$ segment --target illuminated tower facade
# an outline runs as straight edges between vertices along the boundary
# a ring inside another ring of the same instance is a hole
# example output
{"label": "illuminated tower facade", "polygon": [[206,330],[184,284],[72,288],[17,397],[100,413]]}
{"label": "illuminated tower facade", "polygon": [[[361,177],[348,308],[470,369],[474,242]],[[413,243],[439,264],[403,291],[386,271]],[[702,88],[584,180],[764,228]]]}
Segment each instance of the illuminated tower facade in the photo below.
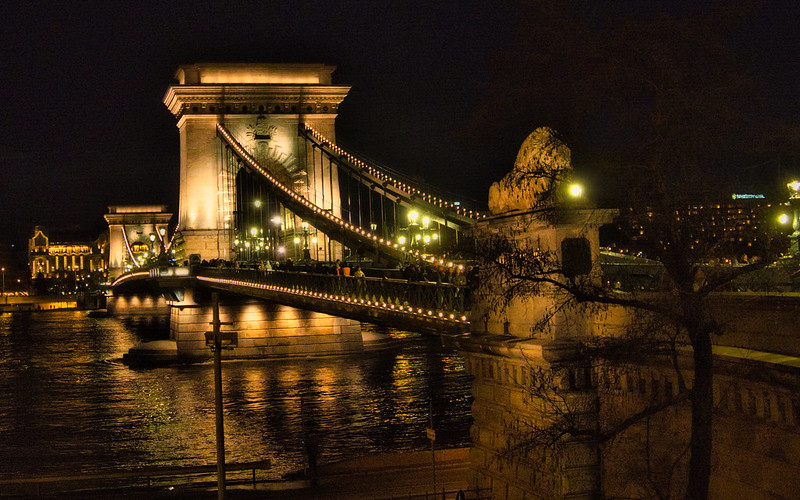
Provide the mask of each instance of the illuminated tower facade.
{"label": "illuminated tower facade", "polygon": [[297,133],[300,123],[306,123],[333,140],[335,136],[334,125],[340,104],[351,87],[332,85],[332,73],[336,67],[319,64],[230,64],[202,63],[182,66],[176,71],[175,82],[166,92],[163,101],[177,119],[180,141],[180,184],[178,228],[184,238],[186,254],[199,254],[203,259],[231,258],[237,207],[237,172],[225,167],[224,151],[217,135],[216,124],[222,124],[265,167],[299,194],[339,216],[341,211],[337,172],[324,171],[321,162],[312,162],[314,152]]}

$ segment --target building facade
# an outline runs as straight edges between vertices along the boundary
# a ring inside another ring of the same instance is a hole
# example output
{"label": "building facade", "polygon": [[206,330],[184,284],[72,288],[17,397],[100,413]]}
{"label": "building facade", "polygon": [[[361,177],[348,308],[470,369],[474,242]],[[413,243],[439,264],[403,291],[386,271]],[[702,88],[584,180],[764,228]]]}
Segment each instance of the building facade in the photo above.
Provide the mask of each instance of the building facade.
{"label": "building facade", "polygon": [[28,260],[31,279],[35,294],[58,294],[65,295],[98,289],[100,283],[106,282],[108,274],[108,234],[104,232],[94,239],[75,233],[50,232],[41,226],[36,226],[28,246]]}

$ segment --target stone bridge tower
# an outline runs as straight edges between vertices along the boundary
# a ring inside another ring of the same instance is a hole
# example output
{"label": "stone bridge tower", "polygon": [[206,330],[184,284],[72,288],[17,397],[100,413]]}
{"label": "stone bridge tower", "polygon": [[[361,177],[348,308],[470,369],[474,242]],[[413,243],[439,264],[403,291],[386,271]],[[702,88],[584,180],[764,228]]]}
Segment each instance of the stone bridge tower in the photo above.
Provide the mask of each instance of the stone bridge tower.
{"label": "stone bridge tower", "polygon": [[202,63],[181,66],[176,72],[174,84],[169,87],[163,101],[176,118],[180,137],[180,185],[178,227],[184,237],[186,254],[200,254],[202,258],[229,258],[232,244],[231,233],[236,207],[236,173],[225,169],[224,151],[217,137],[216,124],[221,123],[268,169],[291,185],[294,190],[318,205],[340,215],[337,172],[321,172],[322,166],[311,161],[313,152],[298,135],[298,125],[306,122],[331,140],[335,139],[334,124],[339,105],[351,87],[332,85],[332,73],[336,67],[319,64],[238,64]]}

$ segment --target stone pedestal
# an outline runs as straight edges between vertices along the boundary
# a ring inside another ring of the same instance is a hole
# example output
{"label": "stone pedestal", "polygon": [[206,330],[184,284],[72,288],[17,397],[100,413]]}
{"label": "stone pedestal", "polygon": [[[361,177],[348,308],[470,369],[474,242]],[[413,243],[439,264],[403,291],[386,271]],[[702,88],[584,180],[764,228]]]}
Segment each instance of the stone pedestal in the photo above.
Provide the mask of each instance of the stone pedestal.
{"label": "stone pedestal", "polygon": [[[560,424],[550,427],[567,404],[576,421],[590,428],[596,423],[596,396],[591,383],[590,369],[575,360],[577,347],[576,343],[514,338],[510,336],[470,334],[459,338],[453,342],[464,358],[468,372],[473,376],[473,416],[471,461],[477,472],[478,486],[491,488],[495,499],[596,499],[600,488],[600,465],[598,449],[595,442],[567,437],[551,438],[547,429],[557,432]],[[554,385],[552,391],[536,385],[544,378]]]}
{"label": "stone pedestal", "polygon": [[[579,358],[580,342],[595,330],[593,317],[580,307],[561,307],[570,296],[553,283],[544,283],[535,288],[520,286],[512,276],[494,273],[492,263],[482,263],[471,312],[471,333],[454,341],[474,379],[473,392],[472,463],[477,470],[480,486],[491,487],[495,499],[594,499],[601,495],[599,447],[592,439],[577,436],[590,435],[597,425],[597,396],[589,363]],[[551,207],[499,214],[478,223],[474,230],[477,241],[486,242],[499,237],[505,238],[508,253],[498,257],[500,266],[516,266],[513,260],[539,259],[544,269],[540,276],[555,280],[566,280],[564,274],[575,273],[588,280],[599,279],[599,226],[609,220],[613,212],[585,208]],[[537,267],[521,264],[516,272],[536,272]]]}

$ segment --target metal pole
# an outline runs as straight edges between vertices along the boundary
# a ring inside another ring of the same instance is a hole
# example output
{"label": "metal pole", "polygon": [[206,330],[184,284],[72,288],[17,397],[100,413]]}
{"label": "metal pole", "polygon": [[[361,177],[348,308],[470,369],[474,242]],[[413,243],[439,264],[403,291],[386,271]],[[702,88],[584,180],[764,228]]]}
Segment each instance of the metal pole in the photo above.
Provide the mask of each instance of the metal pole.
{"label": "metal pole", "polygon": [[431,443],[432,465],[433,483],[433,487],[434,497],[437,489],[436,480],[435,452],[434,449],[435,437],[433,423],[433,411],[432,400],[430,401],[429,412],[431,434],[430,439]]}
{"label": "metal pole", "polygon": [[221,369],[221,352],[219,306],[219,293],[212,293],[213,309],[214,354],[214,373],[215,395],[216,437],[217,466],[218,500],[224,500],[225,496],[225,455],[222,392]]}

